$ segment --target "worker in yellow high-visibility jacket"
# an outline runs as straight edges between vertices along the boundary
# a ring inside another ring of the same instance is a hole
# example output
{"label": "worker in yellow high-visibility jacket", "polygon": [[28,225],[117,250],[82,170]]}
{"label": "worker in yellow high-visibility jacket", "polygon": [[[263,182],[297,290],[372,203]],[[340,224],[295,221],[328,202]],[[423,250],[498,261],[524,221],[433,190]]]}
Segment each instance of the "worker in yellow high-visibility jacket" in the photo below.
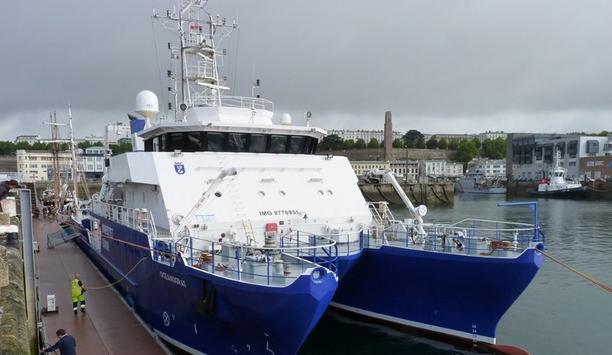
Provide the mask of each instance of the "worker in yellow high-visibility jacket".
{"label": "worker in yellow high-visibility jacket", "polygon": [[80,274],[75,274],[72,280],[71,285],[71,294],[73,305],[73,309],[75,316],[78,312],[78,307],[80,302],[81,312],[85,313],[85,289],[80,279]]}

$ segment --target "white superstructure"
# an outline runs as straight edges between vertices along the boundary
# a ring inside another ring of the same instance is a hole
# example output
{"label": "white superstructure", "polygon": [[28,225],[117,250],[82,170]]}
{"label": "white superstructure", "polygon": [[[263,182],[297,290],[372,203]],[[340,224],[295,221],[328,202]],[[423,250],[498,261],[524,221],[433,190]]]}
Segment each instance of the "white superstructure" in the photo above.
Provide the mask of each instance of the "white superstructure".
{"label": "white superstructure", "polygon": [[[149,211],[156,227],[157,237],[177,242],[193,237],[194,246],[205,248],[210,241],[264,246],[266,224],[277,223],[280,235],[300,231],[305,239],[310,232],[337,240],[339,248],[358,245],[360,231],[372,221],[368,206],[357,186],[357,179],[347,158],[315,155],[317,142],[327,133],[320,128],[292,125],[288,114],[277,124],[273,118],[273,103],[263,98],[225,96],[221,94],[229,89],[219,81],[217,58],[223,54],[215,49],[215,34],[224,34],[237,26],[207,13],[195,2],[186,5],[178,14],[168,13],[163,17],[153,15],[166,24],[178,24],[181,34],[180,51],[183,62],[183,77],[177,100],[181,109],[174,122],[164,121],[153,123],[137,134],[144,142],[144,151],[128,153],[112,157],[105,184],[96,201],[102,203]],[[144,94],[147,102],[154,101],[149,94]]]}

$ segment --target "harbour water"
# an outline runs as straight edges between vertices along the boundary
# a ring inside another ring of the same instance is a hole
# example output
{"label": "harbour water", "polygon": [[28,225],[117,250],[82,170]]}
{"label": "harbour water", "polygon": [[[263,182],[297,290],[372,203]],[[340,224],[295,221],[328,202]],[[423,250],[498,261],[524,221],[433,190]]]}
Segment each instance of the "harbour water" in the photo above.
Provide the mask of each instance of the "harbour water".
{"label": "harbour water", "polygon": [[[534,354],[610,354],[609,344],[611,332],[610,323],[612,319],[612,295],[547,259],[542,269],[524,293],[502,319],[497,332],[499,343],[521,346]],[[540,222],[546,237],[547,252],[608,285],[612,284],[612,204],[608,201],[539,199]],[[383,325],[374,325],[352,319],[332,311],[325,315],[302,349],[301,355],[320,354],[470,354],[471,352],[446,343],[399,331]],[[504,195],[466,195],[455,195],[454,208],[439,208],[430,210],[426,220],[430,222],[448,222],[470,217],[499,220],[523,219],[528,222],[531,215],[529,209],[496,207],[496,203],[507,200]],[[450,269],[447,277],[464,277],[467,287],[478,280],[471,279],[469,275],[455,275]],[[408,214],[396,209],[395,214],[399,220]],[[406,302],[411,302],[408,294]]]}

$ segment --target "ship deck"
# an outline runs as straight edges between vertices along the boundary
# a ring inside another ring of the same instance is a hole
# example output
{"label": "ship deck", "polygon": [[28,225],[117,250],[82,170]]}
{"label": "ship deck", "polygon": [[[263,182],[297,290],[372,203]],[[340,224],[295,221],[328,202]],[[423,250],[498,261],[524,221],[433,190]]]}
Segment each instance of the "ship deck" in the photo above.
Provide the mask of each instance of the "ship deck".
{"label": "ship deck", "polygon": [[[45,306],[47,294],[55,294],[58,312],[43,315],[43,321],[46,332],[46,342],[53,344],[57,339],[54,332],[59,328],[63,328],[76,338],[78,352],[85,354],[167,354],[140,322],[112,287],[94,290],[93,288],[107,285],[108,281],[104,279],[78,246],[72,242],[62,244],[52,249],[47,249],[46,235],[58,230],[59,226],[54,222],[35,218],[33,222],[34,238],[38,243],[40,250],[36,259],[39,282],[39,291],[41,306]],[[74,273],[79,273],[85,287],[92,288],[86,293],[87,311],[73,315],[70,291],[70,281]]]}

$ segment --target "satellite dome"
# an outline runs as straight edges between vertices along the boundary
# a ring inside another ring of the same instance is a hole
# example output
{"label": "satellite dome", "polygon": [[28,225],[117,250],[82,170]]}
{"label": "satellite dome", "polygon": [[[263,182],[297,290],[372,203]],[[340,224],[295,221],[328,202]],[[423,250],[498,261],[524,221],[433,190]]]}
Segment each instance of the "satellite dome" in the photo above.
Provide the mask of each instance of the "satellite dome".
{"label": "satellite dome", "polygon": [[159,111],[158,97],[151,91],[147,90],[143,90],[137,94],[136,99],[136,109],[135,111],[145,117],[151,118],[155,116]]}
{"label": "satellite dome", "polygon": [[284,125],[291,125],[292,121],[291,119],[291,115],[288,113],[283,113],[281,117],[281,124]]}

